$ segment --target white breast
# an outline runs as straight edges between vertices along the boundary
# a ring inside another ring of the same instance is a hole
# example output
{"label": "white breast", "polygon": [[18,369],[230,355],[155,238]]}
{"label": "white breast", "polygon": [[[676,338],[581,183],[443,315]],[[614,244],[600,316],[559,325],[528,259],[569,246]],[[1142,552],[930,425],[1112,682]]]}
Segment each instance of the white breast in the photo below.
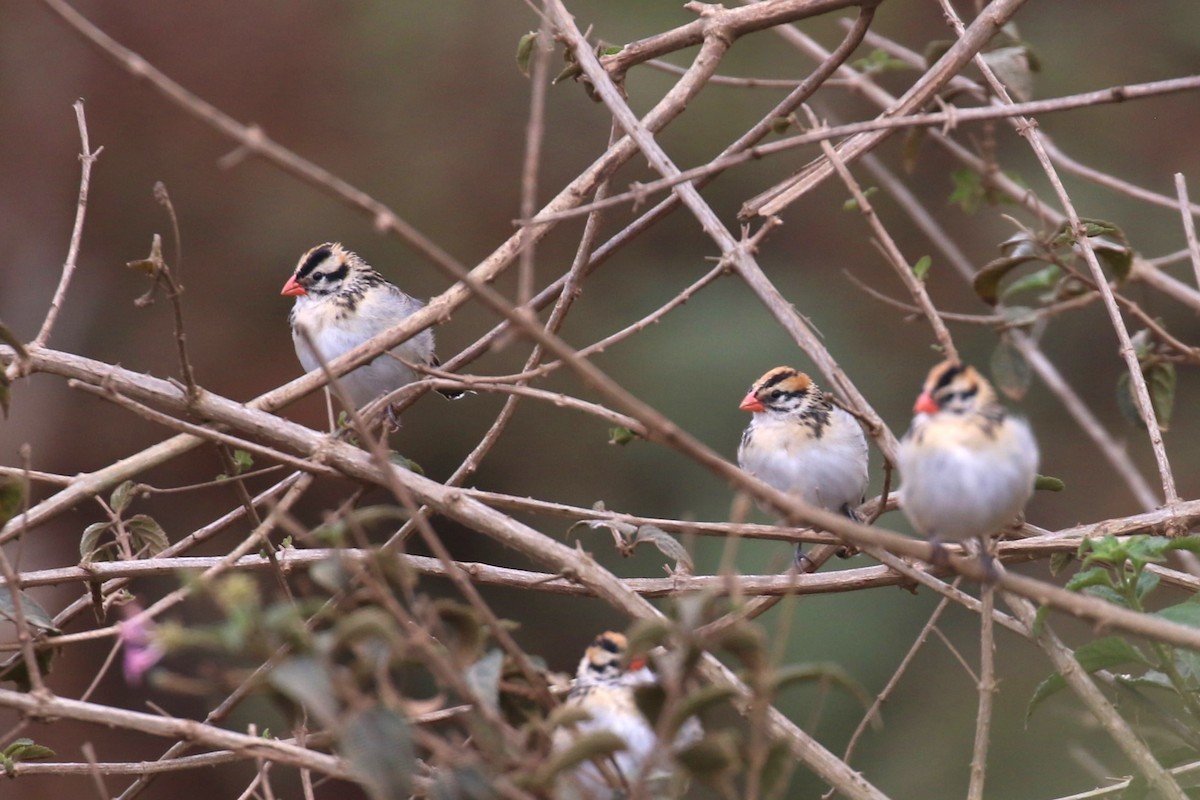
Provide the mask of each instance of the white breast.
{"label": "white breast", "polygon": [[[366,296],[353,315],[341,317],[339,308],[327,299],[298,296],[292,313],[293,339],[298,359],[307,372],[319,367],[319,361],[296,329],[300,325],[307,327],[320,357],[327,363],[401,321],[422,306],[418,301],[401,294],[405,303],[387,293],[382,294],[379,301],[370,302],[373,293]],[[363,366],[340,378],[340,383],[358,408],[377,397],[414,381],[419,376],[400,360],[421,364],[429,363],[433,350],[433,334],[427,328],[395,348]]]}
{"label": "white breast", "polygon": [[807,503],[830,511],[839,512],[845,507],[854,508],[862,502],[868,481],[868,454],[866,441],[861,428],[850,414],[835,406],[831,413],[831,421],[820,438],[798,435],[804,430],[793,421],[759,414],[753,418],[747,437],[739,448],[738,459],[742,468],[780,491],[797,496]]}
{"label": "white breast", "polygon": [[[1024,507],[1032,493],[1038,458],[1037,446],[1029,427],[1023,420],[1007,417],[993,439],[940,435],[937,427],[927,431],[923,442],[910,433],[901,443],[898,453],[898,466],[902,477],[901,496],[905,514],[922,535],[953,541],[993,534],[1015,518]],[[931,417],[925,424],[937,426],[940,420]]]}

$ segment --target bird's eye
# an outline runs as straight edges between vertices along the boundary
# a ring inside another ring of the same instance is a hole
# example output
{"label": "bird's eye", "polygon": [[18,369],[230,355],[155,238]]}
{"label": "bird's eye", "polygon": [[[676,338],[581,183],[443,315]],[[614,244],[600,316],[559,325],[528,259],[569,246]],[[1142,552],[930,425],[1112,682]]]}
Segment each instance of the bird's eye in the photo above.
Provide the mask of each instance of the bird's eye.
{"label": "bird's eye", "polygon": [[312,280],[317,281],[321,280],[325,277],[325,273],[320,271],[314,271],[310,276]]}
{"label": "bird's eye", "polygon": [[773,390],[770,394],[771,399],[778,399],[784,395],[784,391],[776,389],[778,390]]}

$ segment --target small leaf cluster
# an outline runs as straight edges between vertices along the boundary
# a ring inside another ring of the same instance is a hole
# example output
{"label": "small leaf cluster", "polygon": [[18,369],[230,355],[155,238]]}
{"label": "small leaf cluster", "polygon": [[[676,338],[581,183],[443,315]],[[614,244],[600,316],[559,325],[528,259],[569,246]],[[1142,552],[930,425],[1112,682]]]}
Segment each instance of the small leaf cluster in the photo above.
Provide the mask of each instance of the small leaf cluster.
{"label": "small leaf cluster", "polygon": [[[59,633],[52,616],[31,596],[25,591],[15,591],[9,587],[0,587],[0,619],[14,623],[18,618],[14,595],[19,597],[23,618],[35,634]],[[0,528],[24,509],[28,486],[22,478],[6,475],[0,477]],[[10,661],[8,668],[0,672],[0,681],[14,682],[21,691],[28,691],[31,687],[30,680],[25,659],[19,658]],[[50,671],[56,653],[56,649],[38,649],[35,654],[39,668],[43,675]]]}
{"label": "small leaf cluster", "polygon": [[0,766],[8,776],[15,777],[16,765],[21,762],[40,759],[46,759],[56,757],[56,752],[50,748],[37,744],[31,739],[22,737],[15,740],[0,752]]}
{"label": "small leaf cluster", "polygon": [[[1200,758],[1200,653],[1159,643],[1136,644],[1120,636],[1109,636],[1087,642],[1073,652],[1081,667],[1111,689],[1127,717],[1135,720],[1148,733],[1147,740],[1156,743],[1156,754],[1166,767]],[[1121,537],[1108,535],[1084,541],[1079,550],[1082,566],[1066,585],[1070,590],[1095,596],[1136,612],[1149,614],[1180,624],[1200,628],[1200,596],[1192,596],[1181,602],[1150,612],[1147,601],[1159,586],[1159,576],[1147,567],[1164,562],[1173,550],[1200,552],[1200,536],[1169,538],[1150,534]],[[1052,674],[1037,687],[1027,709],[1027,720],[1045,700],[1066,687],[1062,674]],[[1145,797],[1146,788],[1136,780],[1122,797]]]}
{"label": "small leaf cluster", "polygon": [[116,487],[110,495],[108,507],[111,513],[108,521],[94,523],[86,527],[80,541],[80,552],[82,563],[130,558],[144,554],[152,557],[169,547],[169,540],[164,530],[153,518],[145,514],[136,514],[125,519],[124,515],[138,494],[137,486],[131,481],[125,481]]}
{"label": "small leaf cluster", "polygon": [[[1095,290],[1085,268],[1077,235],[1065,221],[1053,231],[1041,235],[1024,228],[1000,244],[1002,256],[983,266],[974,276],[973,285],[976,294],[988,305],[997,306],[1023,294],[1035,293],[1036,302],[1045,305],[1075,297]],[[1101,264],[1108,272],[1109,277],[1119,285],[1129,277],[1132,268],[1133,252],[1122,230],[1114,224],[1100,220],[1084,219],[1082,223],[1082,235],[1088,239]],[[1030,266],[1039,267],[1011,281],[1001,290],[1001,284],[1016,270]]]}
{"label": "small leaf cluster", "polygon": [[[1169,428],[1175,401],[1177,380],[1175,364],[1170,360],[1167,348],[1155,340],[1148,329],[1140,329],[1131,338],[1142,375],[1146,385],[1159,429],[1165,433]],[[1118,407],[1125,419],[1135,426],[1145,429],[1146,425],[1135,398],[1130,373],[1122,372],[1118,379],[1116,393]]]}

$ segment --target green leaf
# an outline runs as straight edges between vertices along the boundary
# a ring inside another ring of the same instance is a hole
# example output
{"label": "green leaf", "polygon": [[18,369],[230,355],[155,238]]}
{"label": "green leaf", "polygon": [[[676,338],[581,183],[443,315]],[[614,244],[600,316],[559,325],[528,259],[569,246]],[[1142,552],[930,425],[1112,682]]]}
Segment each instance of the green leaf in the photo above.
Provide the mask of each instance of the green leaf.
{"label": "green leaf", "polygon": [[569,746],[555,752],[550,759],[539,768],[531,779],[534,786],[546,788],[550,787],[558,776],[573,769],[583,762],[595,759],[604,759],[627,748],[626,742],[617,733],[607,730],[595,730],[587,733],[574,735]]}
{"label": "green leaf", "polygon": [[152,518],[144,514],[139,514],[132,517],[123,524],[131,537],[133,547],[135,551],[146,549],[151,556],[157,555],[167,548],[170,544],[168,537],[159,524]]}
{"label": "green leaf", "polygon": [[873,702],[873,697],[860,682],[854,679],[852,675],[839,665],[830,663],[790,665],[775,671],[770,682],[773,691],[777,692],[794,683],[816,681],[837,686],[859,702],[865,708],[869,708]]}
{"label": "green leaf", "polygon": [[963,211],[969,214],[974,214],[985,197],[985,193],[981,176],[975,171],[965,168],[958,168],[951,173],[954,189],[949,198],[949,203],[959,205]]}
{"label": "green leaf", "polygon": [[1027,48],[1023,45],[998,48],[981,54],[982,58],[1014,97],[1020,102],[1027,102],[1033,98],[1033,81],[1036,61],[1030,58]]}
{"label": "green leaf", "polygon": [[1143,372],[1158,425],[1159,429],[1164,432],[1168,430],[1172,415],[1176,390],[1176,373],[1175,364],[1168,362],[1156,362]]}
{"label": "green leaf", "polygon": [[37,744],[31,739],[22,737],[14,741],[3,751],[3,755],[12,762],[25,761],[50,758],[56,756],[56,752],[50,748]]}
{"label": "green leaf", "polygon": [[531,31],[522,36],[519,41],[516,53],[517,68],[526,78],[530,77],[530,63],[533,52],[538,40],[538,31]]}
{"label": "green leaf", "polygon": [[1000,298],[1006,300],[1022,291],[1048,291],[1054,288],[1061,279],[1063,274],[1061,268],[1055,264],[1050,264],[1040,269],[1015,279],[1002,291]]}
{"label": "green leaf", "polygon": [[235,475],[241,474],[250,469],[253,465],[253,457],[251,453],[243,449],[234,449],[232,457]]}
{"label": "green leaf", "polygon": [[1175,693],[1176,689],[1167,675],[1160,671],[1152,670],[1138,676],[1122,675],[1115,676],[1122,685],[1140,688],[1149,688],[1168,691]]}
{"label": "green leaf", "polygon": [[1032,380],[1032,368],[1018,349],[1013,345],[1008,337],[1004,336],[999,341],[991,354],[990,369],[994,384],[1007,397],[1015,401],[1021,400],[1027,392]]}
{"label": "green leaf", "polygon": [[1150,563],[1163,563],[1166,559],[1167,546],[1170,540],[1163,536],[1139,535],[1124,537],[1127,561],[1139,569]]}
{"label": "green leaf", "polygon": [[1031,254],[1021,254],[1004,256],[994,260],[983,266],[976,274],[973,279],[973,287],[977,295],[987,304],[995,306],[999,299],[999,286],[1003,278],[1011,271],[1031,261],[1038,260],[1038,256]]}
{"label": "green leaf", "polygon": [[1124,418],[1132,425],[1144,430],[1146,426],[1135,397],[1129,372],[1123,372],[1119,375],[1116,387],[1116,396],[1118,408]]}
{"label": "green leaf", "polygon": [[1060,492],[1065,489],[1065,483],[1060,478],[1038,474],[1035,478],[1034,487],[1035,491],[1045,491]]}
{"label": "green leaf", "polygon": [[928,128],[922,126],[910,128],[904,135],[902,145],[902,164],[906,174],[911,175],[916,171],[922,147],[930,134]]}
{"label": "green leaf", "polygon": [[[33,688],[25,660],[20,658],[11,662],[11,666],[0,674],[0,681],[7,681],[15,683],[20,691],[28,692]],[[43,678],[50,675],[56,657],[61,648],[57,647],[36,650],[35,658],[37,666]],[[52,631],[56,634],[60,631]]]}
{"label": "green leaf", "polygon": [[679,763],[692,775],[706,782],[715,782],[740,765],[741,761],[738,751],[737,740],[733,732],[729,730],[722,730],[704,736],[698,741],[682,749],[676,756]]}
{"label": "green leaf", "polygon": [[930,255],[923,255],[912,267],[912,271],[917,280],[924,282],[930,269],[932,262]]}
{"label": "green leaf", "polygon": [[1109,274],[1120,284],[1125,282],[1131,273],[1134,254],[1132,248],[1126,244],[1112,241],[1106,238],[1102,238],[1092,242],[1093,251],[1103,267],[1107,268]]}
{"label": "green leaf", "polygon": [[628,428],[620,426],[609,428],[609,444],[618,445],[622,446],[641,438],[641,436]]}
{"label": "green leaf", "polygon": [[22,360],[28,358],[28,353],[20,339],[14,335],[8,327],[0,322],[0,341],[12,347],[16,353],[17,357]]}
{"label": "green leaf", "polygon": [[1165,549],[1168,550],[1187,550],[1194,553],[1200,553],[1200,535],[1190,535],[1188,536],[1181,536],[1171,539]]}
{"label": "green leaf", "polygon": [[1069,591],[1079,592],[1085,588],[1096,586],[1103,586],[1112,587],[1112,580],[1110,572],[1102,567],[1092,567],[1088,569],[1083,569],[1078,572],[1066,583],[1065,588]]}
{"label": "green leaf", "polygon": [[1160,578],[1158,574],[1150,571],[1143,571],[1138,577],[1135,595],[1139,601],[1156,589],[1160,582]]}
{"label": "green leaf", "polygon": [[1182,603],[1167,607],[1153,613],[1153,615],[1169,621],[1195,628],[1200,628],[1200,596],[1194,595],[1190,599]]}
{"label": "green leaf", "polygon": [[96,559],[102,547],[98,545],[100,537],[111,528],[111,523],[105,522],[100,522],[87,525],[80,541],[80,554],[83,561],[88,562]]}
{"label": "green leaf", "polygon": [[[52,616],[35,600],[23,590],[19,594],[23,613],[27,623],[40,631],[58,632]],[[0,587],[0,616],[12,622],[16,619],[12,593],[8,586]]]}
{"label": "green leaf", "polygon": [[1084,591],[1084,593],[1118,606],[1129,608],[1129,605],[1125,597],[1115,589],[1105,586],[1088,586]]}
{"label": "green leaf", "polygon": [[736,697],[736,692],[732,687],[725,685],[708,685],[687,694],[678,704],[671,719],[671,725],[668,732],[672,735],[681,728],[688,719],[698,715],[707,709]]}
{"label": "green leaf", "polygon": [[[843,203],[843,211],[855,211],[860,210],[860,205],[857,198],[851,197]],[[874,186],[869,186],[862,190],[862,194],[865,198],[869,198],[878,191],[878,187]]]}
{"label": "green leaf", "polygon": [[768,797],[778,797],[783,796],[782,791],[788,778],[797,763],[787,743],[776,740],[769,748],[767,757],[762,767],[760,780],[763,791],[761,796]]}
{"label": "green leaf", "polygon": [[26,484],[23,478],[15,475],[2,475],[0,479],[0,526],[4,525],[21,511],[25,504],[26,490]]}
{"label": "green leaf", "polygon": [[657,729],[659,724],[659,719],[666,703],[666,689],[658,682],[636,685],[633,690],[635,706],[651,727]]}
{"label": "green leaf", "polygon": [[[1112,636],[1088,642],[1077,649],[1074,654],[1081,667],[1090,673],[1100,670],[1131,664],[1150,666],[1152,662],[1138,649],[1119,636]],[[1065,687],[1065,682],[1060,673],[1055,673],[1043,681],[1036,689],[1026,709],[1026,722],[1028,722],[1037,706],[1046,699]]]}
{"label": "green leaf", "polygon": [[267,672],[267,681],[273,688],[293,701],[323,726],[331,726],[336,723],[339,709],[334,687],[326,670],[316,659],[310,656],[296,656],[283,661]]}
{"label": "green leaf", "polygon": [[425,476],[425,472],[420,464],[398,453],[390,451],[388,457],[389,462],[406,470],[421,476]]}
{"label": "green leaf", "polygon": [[656,526],[647,524],[639,527],[633,539],[633,546],[648,542],[652,544],[665,556],[675,562],[674,571],[689,575],[694,574],[694,561],[683,544],[670,534]]}
{"label": "green leaf", "polygon": [[1049,561],[1049,568],[1052,576],[1056,576],[1073,561],[1073,557],[1070,553],[1064,552],[1058,552],[1051,555]]}
{"label": "green leaf", "polygon": [[1080,557],[1084,559],[1084,567],[1096,561],[1116,565],[1123,564],[1128,556],[1128,539],[1122,539],[1106,533],[1104,536],[1085,539],[1081,544],[1078,552]]}
{"label": "green leaf", "polygon": [[133,481],[127,480],[117,486],[110,495],[109,505],[117,515],[121,515],[127,508],[134,498],[134,489],[135,485]]}
{"label": "green leaf", "polygon": [[864,57],[851,62],[851,66],[860,71],[870,74],[880,74],[884,72],[913,70],[913,66],[902,60],[894,57],[884,50],[877,48]]}
{"label": "green leaf", "polygon": [[339,749],[349,762],[352,770],[362,784],[371,800],[392,800],[411,796],[412,776],[416,770],[416,760],[409,722],[400,712],[380,708],[370,708],[352,717],[343,728],[339,740]]}

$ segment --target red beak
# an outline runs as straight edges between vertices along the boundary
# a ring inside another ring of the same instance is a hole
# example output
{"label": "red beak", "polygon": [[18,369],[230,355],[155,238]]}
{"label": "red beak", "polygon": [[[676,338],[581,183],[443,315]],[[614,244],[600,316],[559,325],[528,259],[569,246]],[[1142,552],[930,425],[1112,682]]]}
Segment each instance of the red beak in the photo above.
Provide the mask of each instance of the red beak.
{"label": "red beak", "polygon": [[753,392],[748,392],[739,405],[739,409],[751,412],[759,412],[764,410],[764,406],[755,396]]}
{"label": "red beak", "polygon": [[919,396],[914,406],[914,413],[918,413],[933,414],[939,412],[939,407],[932,397],[929,392],[922,392]]}
{"label": "red beak", "polygon": [[281,295],[292,296],[307,295],[306,289],[296,280],[295,275],[291,275],[281,291]]}

